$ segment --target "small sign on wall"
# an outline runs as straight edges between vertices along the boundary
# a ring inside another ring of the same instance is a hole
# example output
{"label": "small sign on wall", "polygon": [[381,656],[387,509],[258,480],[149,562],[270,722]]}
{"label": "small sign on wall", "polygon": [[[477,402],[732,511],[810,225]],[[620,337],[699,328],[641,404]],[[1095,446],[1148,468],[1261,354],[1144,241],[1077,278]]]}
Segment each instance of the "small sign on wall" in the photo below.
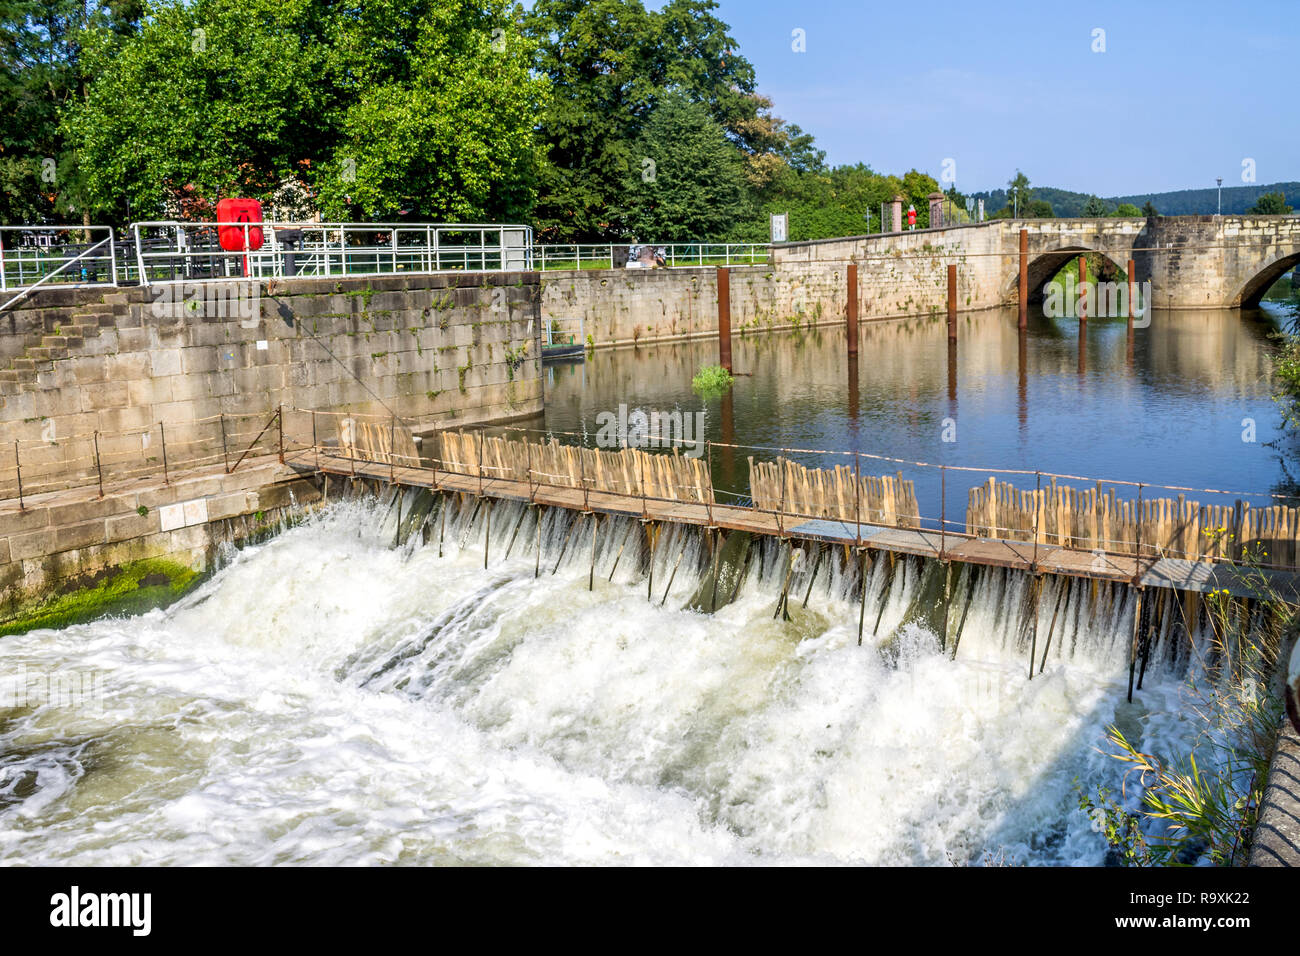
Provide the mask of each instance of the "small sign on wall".
{"label": "small sign on wall", "polygon": [[770,217],[770,231],[772,243],[781,243],[787,241],[788,233],[788,213],[772,214]]}

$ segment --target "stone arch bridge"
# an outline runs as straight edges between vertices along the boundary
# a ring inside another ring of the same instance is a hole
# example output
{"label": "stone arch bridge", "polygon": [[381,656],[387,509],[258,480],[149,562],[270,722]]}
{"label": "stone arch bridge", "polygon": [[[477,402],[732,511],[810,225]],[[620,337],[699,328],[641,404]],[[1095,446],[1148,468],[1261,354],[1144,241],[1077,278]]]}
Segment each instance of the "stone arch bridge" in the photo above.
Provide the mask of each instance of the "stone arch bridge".
{"label": "stone arch bridge", "polygon": [[1041,298],[1043,285],[1067,262],[1085,252],[1099,253],[1121,270],[1133,259],[1137,282],[1149,281],[1156,308],[1217,309],[1253,306],[1278,278],[1300,265],[1300,216],[1182,216],[1178,217],[997,220],[948,228],[784,244],[774,247],[773,258],[779,269],[795,271],[858,262],[859,294],[867,317],[907,314],[946,304],[946,264],[958,264],[959,309],[989,308],[1017,303],[1020,268],[1019,246],[1021,229],[1027,233],[1030,299]]}

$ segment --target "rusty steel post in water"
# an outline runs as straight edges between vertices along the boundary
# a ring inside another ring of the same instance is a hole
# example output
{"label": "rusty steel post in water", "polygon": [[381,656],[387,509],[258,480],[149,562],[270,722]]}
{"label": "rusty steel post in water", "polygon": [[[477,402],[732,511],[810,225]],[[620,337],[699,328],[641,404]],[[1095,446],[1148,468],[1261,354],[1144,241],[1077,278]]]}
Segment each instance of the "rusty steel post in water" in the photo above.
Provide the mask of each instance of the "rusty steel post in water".
{"label": "rusty steel post in water", "polygon": [[716,270],[717,276],[718,316],[719,364],[729,372],[732,372],[730,309],[729,268],[720,267]]}
{"label": "rusty steel post in water", "polygon": [[957,313],[957,268],[955,264],[949,264],[947,268],[947,334],[949,341],[955,341],[957,337],[956,317]]}
{"label": "rusty steel post in water", "polygon": [[855,357],[858,353],[858,272],[856,263],[849,263],[847,267],[847,296],[846,329],[848,349],[848,354]]}
{"label": "rusty steel post in water", "polygon": [[1132,335],[1134,327],[1134,310],[1136,301],[1135,294],[1136,285],[1135,274],[1135,262],[1132,258],[1127,261],[1128,294],[1127,307],[1127,329],[1130,336]]}
{"label": "rusty steel post in water", "polygon": [[1018,329],[1027,329],[1028,303],[1029,288],[1028,283],[1028,233],[1026,229],[1021,229],[1019,233],[1019,262],[1018,309]]}
{"label": "rusty steel post in water", "polygon": [[1079,285],[1078,314],[1081,330],[1086,326],[1087,318],[1087,298],[1086,294],[1088,275],[1086,255],[1080,255],[1078,259],[1078,273]]}

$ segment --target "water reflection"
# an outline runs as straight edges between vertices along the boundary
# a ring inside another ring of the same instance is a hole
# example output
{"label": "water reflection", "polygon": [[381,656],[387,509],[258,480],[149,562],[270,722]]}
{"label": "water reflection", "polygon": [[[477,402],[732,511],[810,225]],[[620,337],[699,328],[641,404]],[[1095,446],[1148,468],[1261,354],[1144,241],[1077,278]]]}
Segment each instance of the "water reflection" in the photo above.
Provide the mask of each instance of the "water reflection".
{"label": "water reflection", "polygon": [[[548,368],[545,426],[595,436],[595,415],[625,403],[647,409],[705,410],[708,438],[733,444],[855,451],[939,464],[1049,471],[1152,483],[1267,491],[1282,477],[1276,454],[1265,444],[1276,437],[1280,420],[1271,396],[1270,335],[1278,326],[1270,313],[1226,311],[1156,312],[1149,327],[1129,334],[1124,320],[1091,320],[1080,329],[1077,320],[1032,316],[1026,334],[1017,334],[1015,310],[961,315],[955,347],[949,347],[944,316],[863,324],[859,359],[849,362],[841,328],[733,339],[733,363],[740,376],[728,397],[703,400],[691,392],[690,379],[701,366],[716,361],[716,342],[702,341],[593,353],[585,365]],[[728,455],[715,470],[721,487],[743,491],[746,470]],[[1242,441],[1246,418],[1255,420],[1255,442]]]}

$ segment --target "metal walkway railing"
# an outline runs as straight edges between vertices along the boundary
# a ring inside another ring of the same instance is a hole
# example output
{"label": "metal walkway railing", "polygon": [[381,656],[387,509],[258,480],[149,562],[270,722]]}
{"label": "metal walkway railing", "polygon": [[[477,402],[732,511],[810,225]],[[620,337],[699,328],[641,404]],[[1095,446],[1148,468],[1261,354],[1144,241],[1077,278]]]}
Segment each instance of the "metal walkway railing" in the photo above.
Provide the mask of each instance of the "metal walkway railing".
{"label": "metal walkway railing", "polygon": [[581,244],[535,244],[531,227],[514,224],[231,222],[142,221],[129,224],[122,240],[109,225],[65,225],[0,227],[0,292],[30,290],[40,286],[101,287],[134,284],[429,274],[452,271],[510,271],[761,265],[769,260],[770,245],[755,243]]}

